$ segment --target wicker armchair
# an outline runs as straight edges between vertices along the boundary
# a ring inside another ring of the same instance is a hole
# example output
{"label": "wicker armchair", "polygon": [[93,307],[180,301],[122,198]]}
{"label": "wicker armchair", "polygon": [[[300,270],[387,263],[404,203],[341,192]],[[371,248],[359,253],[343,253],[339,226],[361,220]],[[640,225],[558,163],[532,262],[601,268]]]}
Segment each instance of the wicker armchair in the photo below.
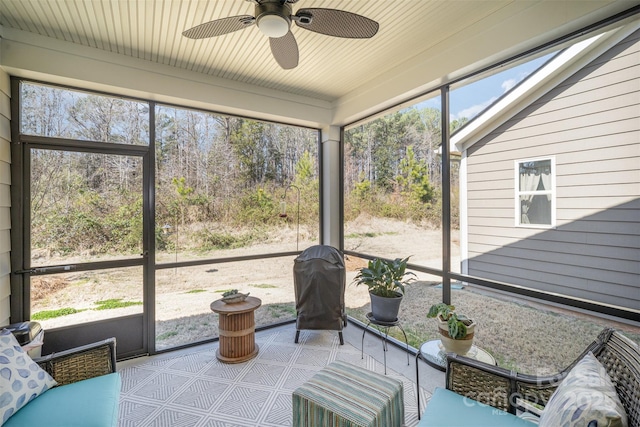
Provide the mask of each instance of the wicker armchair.
{"label": "wicker armchair", "polygon": [[116,372],[116,342],[115,338],[110,338],[105,340],[57,353],[54,353],[34,360],[41,368],[45,370],[57,381],[60,386],[103,375]]}
{"label": "wicker armchair", "polygon": [[95,343],[34,359],[37,364],[52,375],[59,384],[32,398],[16,412],[11,414],[2,426],[9,427],[40,426],[61,427],[78,426],[117,427],[119,419],[119,407],[121,384],[121,377],[115,370],[115,339],[111,338],[101,342]]}
{"label": "wicker armchair", "polygon": [[607,328],[601,332],[595,341],[584,351],[582,355],[563,371],[553,375],[543,377],[523,374],[487,364],[451,353],[447,355],[446,387],[451,391],[514,414],[518,411],[538,412],[535,405],[545,406],[558,385],[566,376],[572,367],[590,351],[595,355],[605,368],[616,388],[619,397],[626,410],[630,427],[640,427],[640,353],[638,344],[612,329]]}

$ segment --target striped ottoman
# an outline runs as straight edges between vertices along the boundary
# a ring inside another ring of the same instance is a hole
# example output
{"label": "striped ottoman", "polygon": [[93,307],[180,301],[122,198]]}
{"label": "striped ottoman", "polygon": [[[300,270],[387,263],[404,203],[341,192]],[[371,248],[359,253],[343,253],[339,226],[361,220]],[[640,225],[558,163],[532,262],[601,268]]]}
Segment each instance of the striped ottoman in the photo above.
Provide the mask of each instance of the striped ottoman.
{"label": "striped ottoman", "polygon": [[368,427],[401,427],[404,423],[403,383],[397,380],[344,362],[336,361],[323,368],[304,384],[293,391],[293,426],[322,427],[345,427],[349,426]]}

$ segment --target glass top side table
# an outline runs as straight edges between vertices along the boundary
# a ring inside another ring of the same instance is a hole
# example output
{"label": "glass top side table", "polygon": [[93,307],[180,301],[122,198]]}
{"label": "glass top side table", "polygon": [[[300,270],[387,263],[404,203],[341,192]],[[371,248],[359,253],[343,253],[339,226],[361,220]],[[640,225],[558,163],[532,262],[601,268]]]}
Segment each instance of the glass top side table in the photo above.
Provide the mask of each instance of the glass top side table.
{"label": "glass top side table", "polygon": [[[425,362],[431,366],[442,371],[446,371],[446,352],[440,340],[431,340],[433,341],[428,341],[422,344],[420,348],[419,353]],[[473,345],[469,351],[469,352],[463,356],[494,365],[496,364],[495,358],[489,353],[483,349],[474,345]]]}

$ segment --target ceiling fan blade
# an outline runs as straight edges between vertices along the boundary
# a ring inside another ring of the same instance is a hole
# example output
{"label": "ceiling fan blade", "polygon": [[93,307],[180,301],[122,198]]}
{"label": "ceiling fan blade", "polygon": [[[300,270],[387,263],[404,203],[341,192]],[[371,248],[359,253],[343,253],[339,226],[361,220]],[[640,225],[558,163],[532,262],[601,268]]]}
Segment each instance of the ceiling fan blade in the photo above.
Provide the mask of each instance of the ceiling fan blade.
{"label": "ceiling fan blade", "polygon": [[340,10],[320,8],[305,8],[298,11],[293,19],[299,27],[315,32],[335,37],[350,38],[372,38],[377,32],[380,26],[377,22],[358,14]]}
{"label": "ceiling fan blade", "polygon": [[241,16],[236,16],[219,19],[207,22],[196,26],[184,31],[181,35],[193,39],[200,39],[218,36],[234,32],[249,27],[255,23],[254,17],[250,15],[239,15]]}
{"label": "ceiling fan blade", "polygon": [[280,38],[270,38],[270,43],[271,51],[275,59],[283,69],[293,69],[298,65],[299,57],[299,53],[296,40],[290,30],[286,35]]}

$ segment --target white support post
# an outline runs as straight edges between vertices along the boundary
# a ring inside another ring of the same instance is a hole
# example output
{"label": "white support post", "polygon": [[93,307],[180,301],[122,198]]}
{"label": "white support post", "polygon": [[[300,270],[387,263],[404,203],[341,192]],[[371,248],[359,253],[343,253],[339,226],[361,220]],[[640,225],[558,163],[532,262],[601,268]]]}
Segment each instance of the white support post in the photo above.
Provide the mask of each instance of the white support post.
{"label": "white support post", "polygon": [[340,127],[336,126],[327,126],[322,128],[322,147],[321,154],[323,158],[323,169],[322,173],[323,185],[323,197],[324,201],[323,212],[323,241],[325,245],[330,245],[340,249],[340,220],[341,216],[340,207],[340,193],[339,172],[341,167],[340,162]]}

